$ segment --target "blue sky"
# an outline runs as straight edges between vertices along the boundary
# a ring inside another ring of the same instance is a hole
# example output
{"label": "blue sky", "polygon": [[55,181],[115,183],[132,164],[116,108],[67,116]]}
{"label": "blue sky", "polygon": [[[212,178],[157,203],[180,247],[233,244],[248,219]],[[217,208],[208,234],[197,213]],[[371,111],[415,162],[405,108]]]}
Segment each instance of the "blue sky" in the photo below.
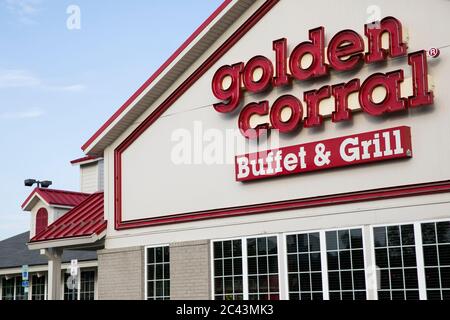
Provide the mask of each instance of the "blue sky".
{"label": "blue sky", "polygon": [[[0,0],[0,146],[3,153],[0,157],[0,197],[2,205],[0,209],[0,240],[29,229],[29,215],[21,211],[20,205],[31,190],[22,185],[25,178],[51,179],[54,183],[53,188],[73,190],[79,190],[79,177],[77,168],[70,165],[69,161],[83,155],[80,147],[101,125],[120,106],[220,4],[223,0],[94,0]],[[66,23],[70,15],[65,12],[71,4],[80,7],[81,29],[68,30]]]}

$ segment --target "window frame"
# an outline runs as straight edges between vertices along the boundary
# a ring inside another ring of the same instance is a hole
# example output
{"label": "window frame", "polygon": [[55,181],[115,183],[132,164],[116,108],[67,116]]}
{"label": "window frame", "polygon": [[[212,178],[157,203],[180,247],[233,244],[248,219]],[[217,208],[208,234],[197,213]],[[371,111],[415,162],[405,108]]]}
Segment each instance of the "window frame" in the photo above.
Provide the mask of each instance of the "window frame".
{"label": "window frame", "polygon": [[0,275],[0,302],[3,298],[3,294],[4,290],[3,287],[2,282],[5,277],[9,277],[15,280],[13,301],[31,301],[33,297],[32,290],[33,292],[33,276],[40,274],[45,277],[44,288],[44,300],[48,300],[48,275],[47,271],[34,271],[29,273],[29,283],[28,292],[23,292],[26,299],[22,300],[17,300],[17,286],[23,282],[21,274],[17,273],[6,274]]}
{"label": "window frame", "polygon": [[[280,259],[280,242],[281,240],[279,235],[275,234],[271,235],[265,235],[251,236],[246,238],[245,245],[245,252],[246,256],[241,258],[244,262],[245,259],[245,271],[247,279],[246,278],[247,282],[243,277],[243,282],[246,282],[247,292],[247,296],[249,296],[248,283],[248,254],[247,249],[248,251],[248,245],[247,240],[249,239],[253,239],[268,238],[275,237],[277,240],[277,258],[278,270],[277,274],[278,278],[278,290],[279,300],[281,300],[281,293],[282,287],[281,289],[282,278]],[[244,293],[244,300],[245,298],[245,291]],[[258,253],[256,257],[259,257]],[[244,267],[244,263],[243,263],[243,267]],[[257,275],[259,276],[259,272]],[[264,256],[268,256],[268,253],[267,255]],[[244,276],[244,271],[243,274]]]}
{"label": "window frame", "polygon": [[210,276],[211,294],[211,299],[215,299],[214,272],[214,242],[228,241],[233,240],[241,240],[242,242],[244,289],[244,300],[248,300],[248,284],[246,243],[248,238],[253,238],[277,236],[278,242],[280,300],[287,300],[289,295],[286,240],[288,235],[319,233],[320,237],[322,272],[323,296],[323,300],[329,300],[328,275],[328,269],[326,251],[326,243],[325,238],[326,232],[331,231],[358,229],[362,229],[362,238],[365,269],[366,294],[367,300],[378,300],[378,283],[379,275],[376,268],[375,250],[374,229],[378,227],[413,225],[416,255],[419,296],[419,300],[427,300],[427,292],[425,272],[424,255],[423,251],[424,247],[422,237],[422,224],[431,223],[447,222],[450,221],[450,217],[444,217],[440,218],[435,218],[415,220],[406,220],[372,224],[370,223],[362,225],[352,225],[335,228],[315,229],[307,229],[295,231],[224,238],[210,239],[210,262],[211,272]]}
{"label": "window frame", "polygon": [[422,266],[421,265],[420,271],[423,279],[419,279],[419,285],[421,280],[423,281],[423,285],[424,289],[421,293],[421,301],[422,299],[422,294],[423,296],[423,300],[428,300],[427,297],[426,276],[425,272],[425,268],[426,268],[423,254],[423,250],[424,244],[423,246],[422,231],[422,224],[433,223],[438,224],[436,223],[445,222],[450,222],[450,217],[446,218],[444,218],[428,220],[419,221],[418,224],[418,229],[420,232],[420,240],[421,250],[420,250]]}
{"label": "window frame", "polygon": [[48,300],[48,273],[46,272],[38,272],[31,274],[30,279],[29,300],[33,300],[33,280],[34,276],[38,277],[38,274],[40,274],[42,275],[40,276],[45,278],[44,285],[44,299],[40,301],[43,301]]}
{"label": "window frame", "polygon": [[[165,244],[152,245],[144,246],[144,285],[144,300],[148,300],[148,280],[149,282],[148,275],[148,269],[147,271],[148,263],[148,249],[155,248],[161,248],[168,247],[169,251],[169,269],[171,264],[170,259],[171,254],[170,253],[170,244],[165,243]],[[171,283],[171,276],[169,271],[169,283]],[[171,295],[169,295],[169,300],[171,299]],[[171,291],[170,289],[170,293],[172,293]]]}
{"label": "window frame", "polygon": [[[367,243],[365,235],[366,229],[364,225],[356,225],[354,226],[344,226],[335,228],[315,229],[310,229],[299,231],[283,233],[284,239],[286,241],[288,235],[294,235],[308,233],[319,233],[321,251],[320,249],[321,259],[322,283],[323,300],[325,301],[329,300],[329,295],[328,270],[328,265],[326,243],[326,233],[330,231],[336,231],[336,232],[344,230],[361,229],[362,233],[362,243],[363,257],[365,268],[366,295],[366,299],[369,300],[369,296],[370,292],[367,276],[367,267],[369,264],[368,258],[366,253],[367,249]],[[287,261],[287,249],[285,248],[286,271],[285,276],[285,281],[288,282]],[[286,289],[289,290],[287,285]],[[371,242],[368,243],[372,244]]]}
{"label": "window frame", "polygon": [[[77,288],[76,286],[77,293],[75,301],[81,301],[81,273],[88,272],[94,272],[94,301],[99,299],[98,298],[97,282],[98,276],[98,272],[97,268],[93,267],[88,267],[84,268],[79,268],[79,274],[77,277]],[[70,273],[68,269],[64,269],[66,270],[62,270],[62,274],[61,279],[62,282],[61,287],[61,300],[66,301],[72,301],[70,300],[65,300],[65,294],[66,284],[65,275]]]}
{"label": "window frame", "polygon": [[[397,222],[373,224],[369,225],[370,229],[370,233],[372,248],[372,258],[375,265],[375,256],[374,233],[374,228],[378,227],[399,226],[411,224],[414,226],[414,231],[416,252],[417,272],[418,278],[419,296],[419,300],[427,300],[427,292],[426,282],[425,267],[423,251],[422,228],[422,224],[430,223],[434,223],[445,222],[450,221],[450,217],[445,218],[441,218],[421,220],[413,220],[401,222]],[[378,289],[377,286],[374,290],[374,299],[378,301]],[[378,272],[375,275],[376,282],[378,283]]]}
{"label": "window frame", "polygon": [[[326,263],[327,262],[326,257],[326,253],[322,249],[325,244],[326,246],[325,236],[325,232],[320,232],[323,230],[306,230],[304,231],[291,232],[283,233],[282,235],[284,243],[284,257],[283,257],[285,269],[284,271],[284,275],[283,279],[285,283],[286,296],[286,300],[289,300],[289,281],[288,262],[287,241],[287,237],[293,235],[306,234],[319,233],[320,253],[321,266],[322,288],[322,294],[323,300],[328,300],[329,295],[328,288],[328,267]],[[325,258],[325,264],[323,263]],[[326,295],[327,299],[324,299]],[[324,292],[326,288],[326,293]]]}
{"label": "window frame", "polygon": [[[96,269],[92,268],[85,268],[80,271],[80,274],[78,284],[79,288],[78,293],[79,291],[78,298],[81,301],[95,301],[96,299],[97,291],[96,293],[97,274],[98,273]],[[87,272],[92,272],[94,273],[93,280],[93,300],[81,300],[82,289],[81,284],[81,274]]]}
{"label": "window frame", "polygon": [[22,300],[18,300],[17,298],[19,294],[17,291],[18,287],[23,288],[22,285],[22,275],[16,275],[15,277],[14,275],[15,281],[14,296],[14,300],[17,301],[24,301],[29,300],[29,294],[30,290],[28,290],[28,292],[24,290],[24,294],[22,295],[27,299]]}
{"label": "window frame", "polygon": [[[240,259],[241,257],[242,276],[241,274],[242,280],[242,292],[243,300],[245,300],[244,292],[248,289],[248,284],[243,280],[248,276],[247,267],[247,261],[244,261],[244,251],[247,257],[247,247],[244,248],[243,243],[243,238],[231,238],[233,239],[217,240],[211,241],[211,251],[210,255],[211,259],[211,276],[212,300],[215,300],[215,279],[216,279],[214,266],[215,262],[214,253],[214,242],[232,241],[230,242],[237,241],[241,241],[241,254]],[[234,260],[234,252],[232,258]],[[232,277],[234,278],[235,276],[233,273]],[[224,278],[223,274],[220,278]],[[223,257],[220,259],[223,260]],[[225,293],[222,294],[225,295]]]}
{"label": "window frame", "polygon": [[[13,275],[6,275],[2,277],[0,281],[0,301],[15,301],[16,299],[16,278],[19,276]],[[5,290],[3,284],[4,281],[11,281],[9,280],[13,280],[12,289],[12,299],[8,300],[2,300],[4,299],[3,295]],[[9,277],[8,279],[6,278]]]}
{"label": "window frame", "polygon": [[80,284],[79,277],[77,277],[77,285],[75,289],[77,290],[77,292],[75,300],[67,300],[65,299],[66,281],[67,281],[65,278],[67,274],[70,278],[70,271],[66,269],[67,270],[62,270],[62,275],[61,279],[62,283],[61,288],[61,300],[66,301],[79,301],[79,297],[80,289],[79,291]]}
{"label": "window frame", "polygon": [[277,238],[277,251],[278,273],[279,296],[279,300],[285,300],[286,293],[286,289],[284,279],[282,278],[284,273],[284,259],[280,253],[285,247],[283,238],[282,234],[276,233],[272,233],[268,234],[262,234],[239,237],[224,238],[212,239],[210,241],[210,265],[211,271],[210,275],[211,295],[211,299],[215,301],[214,262],[214,242],[220,242],[237,240],[241,240],[242,250],[242,263],[243,293],[243,300],[249,300],[248,279],[248,265],[247,242],[248,239],[253,239],[275,237]]}
{"label": "window frame", "polygon": [[[253,235],[237,237],[210,239],[210,266],[211,270],[210,277],[211,293],[210,297],[213,301],[215,298],[214,268],[214,243],[219,242],[237,240],[242,240],[243,281],[244,300],[248,300],[248,284],[247,245],[247,239],[256,238],[277,237],[278,265],[279,289],[280,300],[289,300],[289,294],[287,260],[287,252],[286,241],[288,235],[294,235],[306,233],[319,233],[321,251],[322,284],[323,300],[329,300],[328,271],[326,245],[326,231],[335,231],[357,229],[361,229],[362,233],[363,255],[364,263],[365,267],[366,299],[369,300],[371,290],[367,276],[367,270],[368,262],[367,249],[373,246],[367,247],[366,233],[366,229],[364,225],[357,225],[353,226],[344,226],[336,228],[316,229],[309,229],[298,231],[294,231]],[[372,241],[368,242],[372,245]]]}
{"label": "window frame", "polygon": [[[413,226],[414,234],[414,245],[416,257],[416,264],[419,296],[419,300],[427,300],[422,298],[423,293],[421,287],[426,282],[421,283],[422,273],[424,277],[423,250],[423,245],[422,241],[421,224],[424,222],[418,221],[411,221],[409,222],[395,222],[384,224],[376,224],[370,225],[371,254],[373,265],[375,269],[374,278],[375,282],[375,286],[373,289],[374,300],[379,300],[378,293],[378,283],[380,283],[381,279],[379,279],[380,274],[379,269],[376,264],[376,251],[374,233],[375,228],[383,227],[388,228],[388,227],[397,226],[401,228],[402,226],[411,225]],[[403,244],[399,246],[403,249]],[[391,266],[387,269],[391,270]],[[422,265],[419,264],[422,262]]]}

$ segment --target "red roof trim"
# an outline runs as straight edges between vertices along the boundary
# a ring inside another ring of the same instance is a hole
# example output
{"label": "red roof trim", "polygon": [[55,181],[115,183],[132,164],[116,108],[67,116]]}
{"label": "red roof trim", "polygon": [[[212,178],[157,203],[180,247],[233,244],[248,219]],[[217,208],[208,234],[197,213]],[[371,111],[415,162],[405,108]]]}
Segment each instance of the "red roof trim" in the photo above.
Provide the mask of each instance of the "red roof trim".
{"label": "red roof trim", "polygon": [[33,190],[23,203],[22,203],[21,207],[23,210],[25,206],[31,199],[35,194],[35,191],[36,193],[38,189],[37,188]]}
{"label": "red roof trim", "polygon": [[219,8],[214,11],[211,16],[207,18],[203,24],[198,28],[195,31],[169,58],[134,94],[109,118],[81,148],[83,151],[87,149],[89,145],[103,133],[111,123],[119,117],[125,110],[146,88],[151,85],[156,78],[180,55],[183,50],[187,48],[196,37],[232,2],[232,0],[225,0],[219,7]]}
{"label": "red roof trim", "polygon": [[69,239],[73,238],[88,237],[95,235],[99,235],[107,228],[107,223],[104,219],[104,195],[102,191],[91,195],[78,205],[34,237],[29,241],[32,243],[47,241]]}
{"label": "red roof trim", "polygon": [[89,156],[85,156],[85,157],[80,158],[70,161],[70,162],[72,165],[77,164],[88,161],[100,159],[100,157]]}
{"label": "red roof trim", "polygon": [[23,210],[30,201],[31,201],[34,196],[38,195],[46,202],[50,205],[57,205],[74,207],[87,198],[90,194],[85,193],[70,191],[53,189],[49,189],[35,188],[23,203],[21,207]]}
{"label": "red roof trim", "polygon": [[221,218],[245,216],[250,215],[285,211],[348,204],[352,204],[370,201],[377,201],[389,199],[446,193],[450,193],[450,181],[442,181],[438,182],[434,182],[377,189],[339,194],[335,194],[323,196],[274,202],[210,210],[170,215],[154,218],[124,221],[116,221],[116,230],[124,230],[144,227],[165,225],[177,223],[198,221]]}

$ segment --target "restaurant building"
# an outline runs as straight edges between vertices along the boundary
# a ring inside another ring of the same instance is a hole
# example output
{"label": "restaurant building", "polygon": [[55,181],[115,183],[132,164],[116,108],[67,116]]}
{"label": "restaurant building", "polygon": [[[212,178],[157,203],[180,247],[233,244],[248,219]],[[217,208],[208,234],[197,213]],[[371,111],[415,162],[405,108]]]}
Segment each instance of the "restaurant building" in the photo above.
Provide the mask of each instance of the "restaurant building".
{"label": "restaurant building", "polygon": [[[28,248],[47,251],[50,299],[60,299],[61,255],[67,249],[97,250],[98,299],[291,299],[295,300],[450,299],[450,107],[450,78],[448,1],[378,1],[377,7],[368,1],[226,0],[103,126],[83,146],[82,173],[91,177],[94,187],[86,200],[58,218],[57,211],[44,229],[31,237]],[[40,205],[25,204],[33,216],[40,211]]]}

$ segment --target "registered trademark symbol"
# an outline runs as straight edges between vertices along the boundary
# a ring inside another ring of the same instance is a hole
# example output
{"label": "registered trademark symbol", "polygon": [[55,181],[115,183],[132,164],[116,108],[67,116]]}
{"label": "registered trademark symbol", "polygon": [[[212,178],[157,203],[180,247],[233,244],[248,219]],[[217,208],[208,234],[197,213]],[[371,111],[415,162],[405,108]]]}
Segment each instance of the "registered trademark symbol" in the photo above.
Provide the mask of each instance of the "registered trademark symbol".
{"label": "registered trademark symbol", "polygon": [[439,48],[432,48],[430,49],[429,49],[428,53],[430,57],[435,58],[436,58],[440,55],[440,51]]}

